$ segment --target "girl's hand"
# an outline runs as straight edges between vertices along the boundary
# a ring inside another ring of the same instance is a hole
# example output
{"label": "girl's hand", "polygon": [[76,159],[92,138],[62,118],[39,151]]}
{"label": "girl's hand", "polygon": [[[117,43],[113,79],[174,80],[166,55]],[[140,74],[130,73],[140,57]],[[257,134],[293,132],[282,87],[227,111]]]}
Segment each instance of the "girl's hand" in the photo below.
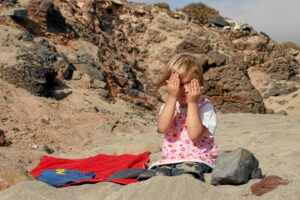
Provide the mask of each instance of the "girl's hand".
{"label": "girl's hand", "polygon": [[175,74],[172,74],[170,78],[166,81],[167,83],[167,90],[168,96],[175,98],[177,100],[179,94],[180,88],[180,81],[179,77],[177,73],[173,73]]}
{"label": "girl's hand", "polygon": [[197,103],[198,99],[200,98],[202,94],[203,86],[200,86],[199,81],[195,79],[193,79],[188,86],[187,102],[190,103]]}

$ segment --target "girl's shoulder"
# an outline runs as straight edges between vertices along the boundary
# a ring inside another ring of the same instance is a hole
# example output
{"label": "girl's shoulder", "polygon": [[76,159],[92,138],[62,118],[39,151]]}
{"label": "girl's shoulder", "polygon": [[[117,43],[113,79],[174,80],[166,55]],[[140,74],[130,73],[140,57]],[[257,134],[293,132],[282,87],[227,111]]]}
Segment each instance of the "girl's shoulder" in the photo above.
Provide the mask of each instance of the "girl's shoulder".
{"label": "girl's shoulder", "polygon": [[198,102],[198,108],[200,109],[205,106],[205,105],[210,104],[213,106],[212,102],[208,99],[204,98],[203,99],[199,99]]}

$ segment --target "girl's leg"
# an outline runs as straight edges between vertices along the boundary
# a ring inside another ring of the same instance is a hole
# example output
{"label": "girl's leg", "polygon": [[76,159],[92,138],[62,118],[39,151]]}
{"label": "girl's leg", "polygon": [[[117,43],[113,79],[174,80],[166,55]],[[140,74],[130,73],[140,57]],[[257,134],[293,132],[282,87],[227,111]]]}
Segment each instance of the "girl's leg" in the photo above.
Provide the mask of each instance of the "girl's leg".
{"label": "girl's leg", "polygon": [[139,175],[137,179],[139,181],[147,180],[148,179],[154,176],[171,176],[171,169],[172,169],[171,165],[165,165],[163,166],[156,166],[156,167],[149,170],[147,170]]}
{"label": "girl's leg", "polygon": [[204,182],[205,182],[204,175],[204,173],[210,173],[212,170],[212,168],[205,164],[196,162],[186,162],[182,163],[176,164],[175,168],[172,171],[172,176],[175,176],[185,174],[192,174],[195,178]]}

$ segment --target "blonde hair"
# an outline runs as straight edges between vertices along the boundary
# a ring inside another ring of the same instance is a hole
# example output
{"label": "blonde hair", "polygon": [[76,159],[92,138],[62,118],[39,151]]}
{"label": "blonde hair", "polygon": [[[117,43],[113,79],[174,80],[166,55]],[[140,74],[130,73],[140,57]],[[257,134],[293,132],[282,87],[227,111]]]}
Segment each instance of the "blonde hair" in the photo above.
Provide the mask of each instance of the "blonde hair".
{"label": "blonde hair", "polygon": [[203,85],[204,80],[203,75],[203,64],[204,64],[196,55],[187,53],[182,53],[176,55],[172,57],[166,65],[164,73],[162,77],[159,82],[154,85],[159,89],[161,86],[166,85],[166,81],[170,78],[171,74],[176,73],[178,74],[180,78],[191,75],[194,78],[198,79],[200,85]]}

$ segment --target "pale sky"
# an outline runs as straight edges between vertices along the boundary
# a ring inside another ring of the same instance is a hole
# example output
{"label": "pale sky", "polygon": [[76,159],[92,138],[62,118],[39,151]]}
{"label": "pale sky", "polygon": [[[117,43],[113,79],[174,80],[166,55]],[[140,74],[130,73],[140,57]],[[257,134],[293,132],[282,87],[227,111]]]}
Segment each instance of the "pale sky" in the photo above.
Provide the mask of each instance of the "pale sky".
{"label": "pale sky", "polygon": [[164,2],[169,4],[172,9],[181,8],[190,3],[195,2],[201,2],[219,11],[220,15],[227,17],[239,22],[248,24],[258,31],[262,31],[269,35],[272,39],[280,43],[290,41],[300,46],[300,0],[201,0],[203,1],[195,0],[129,0],[127,1],[142,3],[153,3]]}

